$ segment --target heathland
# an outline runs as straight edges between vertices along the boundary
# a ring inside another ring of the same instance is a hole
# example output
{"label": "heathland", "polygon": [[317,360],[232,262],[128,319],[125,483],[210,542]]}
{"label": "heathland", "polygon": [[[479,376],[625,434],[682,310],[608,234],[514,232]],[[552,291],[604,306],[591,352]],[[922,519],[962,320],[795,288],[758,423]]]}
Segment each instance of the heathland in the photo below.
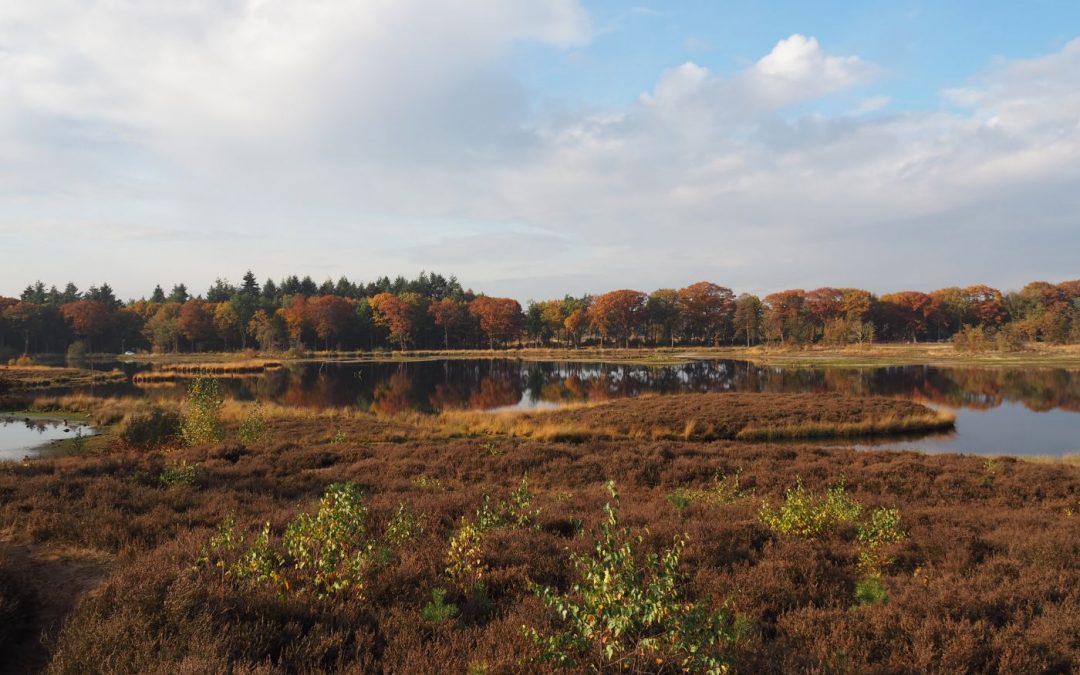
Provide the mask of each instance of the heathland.
{"label": "heathland", "polygon": [[0,654],[7,669],[61,672],[523,672],[596,669],[615,672],[1071,672],[1080,662],[1080,468],[1064,463],[858,450],[806,441],[770,442],[772,436],[822,435],[942,420],[917,404],[876,398],[722,394],[646,397],[523,415],[458,413],[379,416],[350,409],[317,410],[220,400],[214,380],[197,378],[186,403],[157,408],[142,400],[21,395],[7,404],[46,412],[81,411],[107,431],[66,456],[0,463]]}

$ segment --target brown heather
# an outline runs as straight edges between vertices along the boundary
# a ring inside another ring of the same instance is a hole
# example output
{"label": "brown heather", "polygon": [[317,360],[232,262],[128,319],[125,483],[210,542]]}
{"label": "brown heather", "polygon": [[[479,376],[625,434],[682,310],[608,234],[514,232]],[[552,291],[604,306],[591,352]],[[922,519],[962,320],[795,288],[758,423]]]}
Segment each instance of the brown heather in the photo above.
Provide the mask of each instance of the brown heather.
{"label": "brown heather", "polygon": [[470,411],[445,412],[439,421],[442,425],[468,433],[493,433],[556,441],[581,441],[592,438],[651,440],[768,440],[849,436],[866,436],[952,429],[954,420],[951,415],[936,412],[918,403],[884,398],[861,398],[827,394],[795,394],[722,393],[708,394],[649,395],[540,411],[491,413]]}
{"label": "brown heather", "polygon": [[[734,672],[916,672],[1065,673],[1077,670],[1080,654],[1080,467],[985,458],[745,442],[584,436],[576,444],[503,435],[461,436],[461,429],[430,420],[384,419],[356,412],[313,413],[268,407],[269,441],[248,447],[235,442],[139,453],[117,448],[95,455],[0,464],[0,538],[29,552],[62,547],[108,555],[103,578],[83,594],[58,635],[50,633],[37,665],[53,672],[454,672],[533,672],[545,670],[521,626],[549,627],[554,620],[527,588],[530,581],[565,590],[574,580],[568,552],[588,553],[608,499],[605,480],[618,482],[623,524],[648,530],[644,546],[657,551],[683,532],[689,536],[682,562],[689,597],[717,606],[726,600],[753,628],[731,651]],[[298,510],[310,510],[328,484],[351,480],[363,487],[372,533],[381,533],[403,501],[424,519],[424,531],[373,572],[361,603],[346,594],[324,599],[221,579],[221,570],[193,565],[216,526],[231,515],[239,528],[252,534],[267,520],[278,535]],[[811,541],[771,533],[758,518],[762,498],[777,503],[799,478],[806,489],[819,493],[839,483],[866,508],[898,507],[908,536],[890,552],[896,560],[882,575],[889,597],[885,604],[857,606],[858,546],[853,528],[839,528]],[[506,500],[525,474],[539,512],[537,528],[497,528],[485,534],[486,599],[468,596],[448,582],[446,555],[450,533],[489,497]],[[29,608],[35,601],[27,570],[0,555],[0,617],[0,658],[12,658],[40,628]],[[658,423],[671,400],[642,398],[641,408],[608,415],[600,405],[566,412],[584,426],[597,422],[624,430]],[[895,412],[891,402],[819,398],[832,415],[804,418],[846,423]],[[740,493],[731,503],[695,501],[678,510],[667,499],[676,488],[708,490],[718,475],[738,476]],[[746,418],[704,419],[690,399],[683,399],[678,423],[713,424],[713,434],[735,435],[765,410],[746,410]],[[430,624],[420,613],[435,587],[449,588],[447,599],[462,610],[456,619]],[[195,466],[195,482],[163,486],[161,471],[182,461]],[[244,410],[235,404],[223,411],[231,438]],[[121,417],[132,412],[102,405],[92,415]],[[805,421],[791,416],[790,400],[781,424]]]}

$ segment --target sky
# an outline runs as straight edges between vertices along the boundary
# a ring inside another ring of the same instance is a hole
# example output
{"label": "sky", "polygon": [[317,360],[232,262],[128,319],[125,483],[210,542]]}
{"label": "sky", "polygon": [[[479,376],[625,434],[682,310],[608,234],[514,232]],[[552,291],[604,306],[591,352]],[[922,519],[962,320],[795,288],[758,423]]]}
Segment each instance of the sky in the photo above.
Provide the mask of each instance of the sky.
{"label": "sky", "polygon": [[1013,290],[1030,281],[1080,278],[1080,4],[1073,0],[892,2],[674,1],[650,4],[570,0],[37,0],[0,3],[0,295],[17,295],[29,282],[111,284],[121,298],[135,298],[182,281],[199,293],[220,276],[235,282],[250,268],[260,279],[294,274],[357,281],[429,271],[456,275],[467,288],[527,300],[628,288],[648,291],[708,280],[745,292],[847,285],[879,292],[986,283]]}

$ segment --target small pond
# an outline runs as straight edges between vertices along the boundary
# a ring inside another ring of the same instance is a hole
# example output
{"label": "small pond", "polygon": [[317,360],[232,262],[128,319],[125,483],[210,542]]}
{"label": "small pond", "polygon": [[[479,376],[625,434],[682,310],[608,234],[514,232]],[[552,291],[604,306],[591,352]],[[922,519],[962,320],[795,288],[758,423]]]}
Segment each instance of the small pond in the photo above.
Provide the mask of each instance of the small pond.
{"label": "small pond", "polygon": [[0,415],[0,460],[18,460],[30,455],[38,455],[45,451],[52,441],[71,438],[77,435],[87,436],[92,433],[92,429],[88,424],[68,420],[10,415]]}

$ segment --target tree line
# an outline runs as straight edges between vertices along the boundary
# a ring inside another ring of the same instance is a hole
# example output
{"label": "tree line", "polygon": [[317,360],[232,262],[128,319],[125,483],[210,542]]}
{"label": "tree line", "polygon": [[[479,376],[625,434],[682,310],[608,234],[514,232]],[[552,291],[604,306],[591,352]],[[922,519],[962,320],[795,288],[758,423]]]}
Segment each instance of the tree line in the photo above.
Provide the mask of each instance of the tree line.
{"label": "tree line", "polygon": [[176,284],[167,294],[159,284],[148,297],[121,302],[107,283],[82,291],[69,282],[62,290],[39,282],[29,285],[18,298],[0,297],[0,353],[7,355],[79,351],[114,352],[131,350],[180,351],[321,349],[326,350],[504,348],[510,347],[665,346],[855,344],[952,340],[967,349],[1013,349],[1029,342],[1061,343],[1080,342],[1080,280],[1059,283],[1033,282],[1007,294],[985,285],[946,288],[931,292],[905,291],[878,296],[860,288],[791,289],[760,297],[704,281],[678,289],[659,289],[649,293],[625,288],[602,294],[529,302],[524,309],[515,299],[488,296],[464,289],[455,277],[424,273],[413,279],[385,277],[363,285],[344,278],[317,284],[309,277],[260,282],[249,270],[237,286],[219,278],[204,294],[193,296],[184,284]]}

